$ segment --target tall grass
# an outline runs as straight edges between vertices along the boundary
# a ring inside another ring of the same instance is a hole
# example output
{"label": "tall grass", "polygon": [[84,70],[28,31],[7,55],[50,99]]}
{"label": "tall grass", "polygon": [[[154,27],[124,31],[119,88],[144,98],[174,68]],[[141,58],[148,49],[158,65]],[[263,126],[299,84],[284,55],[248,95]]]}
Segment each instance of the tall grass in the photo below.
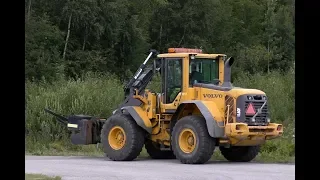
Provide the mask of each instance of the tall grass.
{"label": "tall grass", "polygon": [[[66,115],[73,114],[83,114],[104,117],[108,117],[123,99],[123,91],[121,82],[113,75],[102,75],[90,74],[78,80],[69,80],[61,79],[53,83],[43,81],[39,83],[26,82],[26,100],[27,104],[26,113],[26,124],[28,132],[26,139],[26,149],[28,153],[42,154],[45,152],[52,154],[69,151],[78,152],[82,154],[92,152],[101,153],[101,150],[93,148],[95,146],[77,146],[71,145],[67,135],[67,129],[55,121],[54,117],[44,112],[43,108],[48,108],[54,111]],[[261,89],[268,95],[272,121],[275,122],[281,122],[285,124],[284,135],[280,139],[269,141],[262,147],[260,158],[270,160],[283,160],[294,157],[294,142],[291,137],[294,133],[294,73],[281,74],[278,72],[273,72],[269,74],[263,74],[249,75],[243,74],[237,77],[233,84],[239,87]],[[158,77],[149,87],[159,89]]]}
{"label": "tall grass", "polygon": [[34,83],[27,81],[26,84],[26,115],[27,141],[30,143],[26,145],[27,149],[32,147],[31,144],[48,144],[48,142],[59,140],[65,140],[67,132],[66,127],[56,122],[53,116],[44,112],[44,108],[47,108],[64,115],[77,114],[83,114],[101,117],[108,117],[111,113],[123,99],[122,85],[115,75],[106,75],[102,76],[89,74],[81,79],[75,80],[67,80],[61,79],[51,84],[44,81],[40,83]]}

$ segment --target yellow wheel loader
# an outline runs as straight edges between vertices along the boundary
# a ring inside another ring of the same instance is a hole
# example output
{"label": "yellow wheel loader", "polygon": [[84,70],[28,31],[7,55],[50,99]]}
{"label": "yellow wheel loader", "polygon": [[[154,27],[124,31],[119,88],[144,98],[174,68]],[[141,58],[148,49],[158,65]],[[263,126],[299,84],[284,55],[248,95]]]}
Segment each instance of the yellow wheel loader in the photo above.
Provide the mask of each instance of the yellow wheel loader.
{"label": "yellow wheel loader", "polygon": [[[208,54],[199,49],[177,48],[169,48],[167,53],[161,54],[152,49],[149,55],[132,78],[124,88],[125,99],[109,118],[101,118],[84,115],[73,115],[65,117],[46,109],[47,112],[53,114],[62,123],[66,124],[72,133],[71,137],[72,143],[85,145],[101,143],[106,156],[110,159],[116,161],[130,161],[136,159],[144,146],[149,154],[154,159],[176,159],[185,164],[199,164],[206,163],[212,156],[215,148],[219,148],[222,154],[227,160],[235,162],[248,162],[254,159],[259,152],[259,147],[267,141],[281,136],[283,132],[283,125],[271,122],[268,107],[268,98],[262,90],[233,87],[231,83],[231,67],[235,59],[222,54]],[[151,89],[145,89],[156,73],[161,76],[161,92],[155,92]],[[154,59],[153,63],[147,64],[150,59]]]}

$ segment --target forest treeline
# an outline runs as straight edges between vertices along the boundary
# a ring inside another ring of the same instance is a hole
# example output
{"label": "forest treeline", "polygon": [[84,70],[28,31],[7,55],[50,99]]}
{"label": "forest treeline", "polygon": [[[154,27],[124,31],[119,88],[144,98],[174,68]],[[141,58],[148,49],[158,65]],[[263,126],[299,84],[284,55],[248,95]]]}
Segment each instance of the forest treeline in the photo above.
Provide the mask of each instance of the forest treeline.
{"label": "forest treeline", "polygon": [[118,76],[121,80],[130,76],[136,70],[146,57],[149,49],[156,49],[161,52],[166,52],[168,47],[178,47],[201,48],[206,52],[215,53],[224,53],[237,59],[233,70],[234,78],[241,73],[266,73],[274,70],[286,72],[294,65],[295,55],[295,34],[294,30],[295,14],[295,0],[289,0],[49,0],[25,0],[25,78],[34,82],[43,79],[51,81],[61,77],[76,78],[88,72],[112,73]]}

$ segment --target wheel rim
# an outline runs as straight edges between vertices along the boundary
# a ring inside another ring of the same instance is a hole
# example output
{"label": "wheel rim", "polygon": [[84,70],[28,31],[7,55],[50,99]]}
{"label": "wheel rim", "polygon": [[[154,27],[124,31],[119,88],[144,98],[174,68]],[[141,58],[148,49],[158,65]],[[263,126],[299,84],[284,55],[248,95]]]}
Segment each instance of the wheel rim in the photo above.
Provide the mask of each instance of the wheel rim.
{"label": "wheel rim", "polygon": [[196,137],[194,132],[190,129],[185,129],[180,133],[179,138],[179,146],[181,150],[185,153],[192,153],[194,150],[196,146]]}
{"label": "wheel rim", "polygon": [[114,150],[118,150],[122,148],[125,144],[126,140],[126,135],[124,129],[119,126],[116,126],[112,128],[109,133],[108,138],[109,144]]}

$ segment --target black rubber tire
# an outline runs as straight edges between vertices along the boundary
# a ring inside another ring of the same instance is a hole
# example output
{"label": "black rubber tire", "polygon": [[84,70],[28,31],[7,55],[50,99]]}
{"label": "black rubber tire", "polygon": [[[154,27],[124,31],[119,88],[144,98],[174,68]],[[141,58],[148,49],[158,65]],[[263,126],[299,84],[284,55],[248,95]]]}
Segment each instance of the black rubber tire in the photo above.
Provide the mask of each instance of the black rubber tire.
{"label": "black rubber tire", "polygon": [[173,155],[173,151],[169,150],[171,151],[164,151],[160,150],[160,145],[159,145],[148,139],[147,141],[146,139],[145,146],[146,150],[149,155],[152,159],[174,159],[176,158],[174,154]]}
{"label": "black rubber tire", "polygon": [[235,146],[228,148],[226,148],[222,146],[219,147],[221,153],[228,161],[235,162],[249,162],[255,158],[258,154],[260,150],[260,146]]}
{"label": "black rubber tire", "polygon": [[[182,118],[177,122],[173,128],[171,139],[172,148],[175,155],[177,159],[179,159],[181,163],[186,164],[203,164],[207,162],[212,157],[215,147],[215,139],[210,136],[208,132],[206,122],[204,118],[199,116],[195,116],[191,115],[192,116],[186,116]],[[181,150],[178,142],[179,140],[179,136],[180,132],[185,128],[189,128],[195,133],[196,139],[196,146],[193,152],[189,153],[185,153]]]}
{"label": "black rubber tire", "polygon": [[[144,145],[145,135],[144,131],[139,127],[131,116],[119,113],[112,115],[105,123],[101,131],[101,140],[103,147],[104,152],[106,156],[110,159],[114,161],[130,161],[136,159],[140,154]],[[125,132],[126,136],[126,140],[125,144],[123,148],[118,150],[114,150],[109,144],[108,137],[109,132],[114,126],[118,126],[122,127]]]}

